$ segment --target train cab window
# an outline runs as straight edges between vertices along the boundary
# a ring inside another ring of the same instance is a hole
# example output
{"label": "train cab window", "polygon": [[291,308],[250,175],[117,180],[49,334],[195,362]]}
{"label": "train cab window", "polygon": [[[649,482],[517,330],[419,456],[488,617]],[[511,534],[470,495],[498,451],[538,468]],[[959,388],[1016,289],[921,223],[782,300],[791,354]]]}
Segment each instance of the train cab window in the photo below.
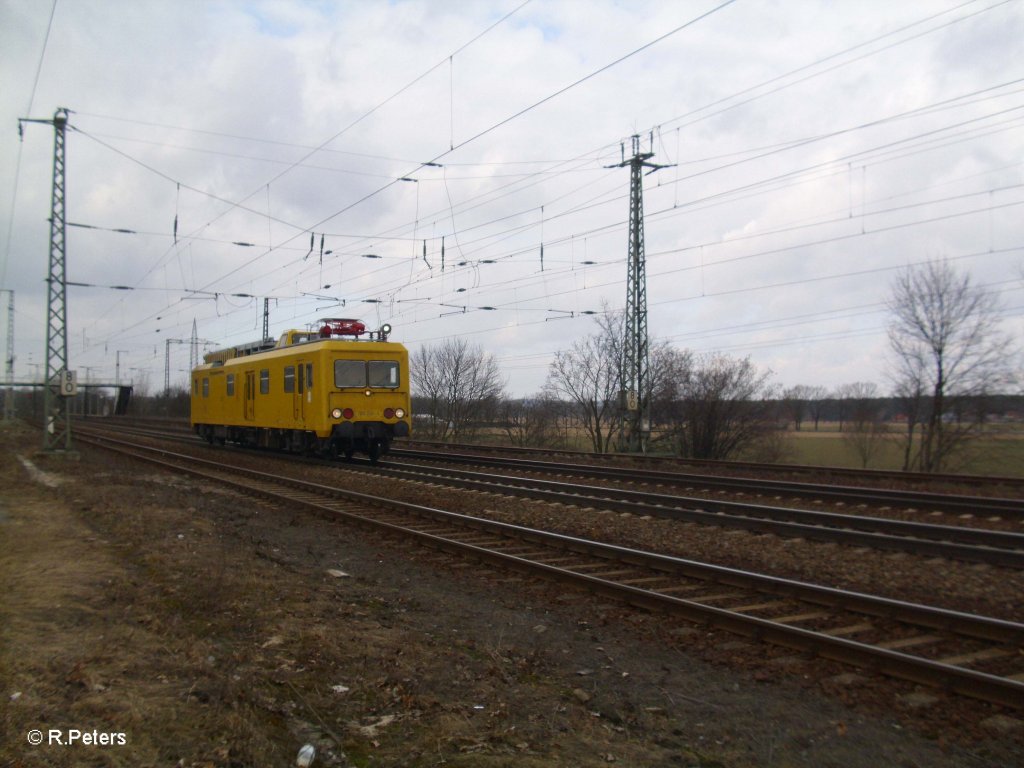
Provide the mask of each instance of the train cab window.
{"label": "train cab window", "polygon": [[368,364],[368,382],[370,387],[383,388],[397,388],[399,385],[399,367],[397,362],[393,361],[370,361]]}
{"label": "train cab window", "polygon": [[260,394],[269,394],[270,390],[270,374],[269,369],[260,369],[260,383],[259,388]]}
{"label": "train cab window", "polygon": [[226,396],[233,397],[235,393],[235,374],[227,374],[226,379]]}
{"label": "train cab window", "polygon": [[284,371],[284,393],[295,393],[295,366],[285,366]]}
{"label": "train cab window", "polygon": [[358,360],[336,360],[334,364],[335,384],[336,388],[357,387],[361,388],[366,386],[366,365],[364,361]]}
{"label": "train cab window", "polygon": [[209,397],[209,378],[202,378],[202,395],[205,399]]}

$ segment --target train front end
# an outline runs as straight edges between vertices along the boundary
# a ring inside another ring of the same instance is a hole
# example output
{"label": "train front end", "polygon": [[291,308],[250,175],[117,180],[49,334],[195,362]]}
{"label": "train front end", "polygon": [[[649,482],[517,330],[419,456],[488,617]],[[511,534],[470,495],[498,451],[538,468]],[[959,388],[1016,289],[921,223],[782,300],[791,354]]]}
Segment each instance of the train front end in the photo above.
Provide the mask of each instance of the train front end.
{"label": "train front end", "polygon": [[365,453],[373,462],[388,452],[394,439],[409,436],[411,427],[409,366],[408,353],[403,344],[386,341],[389,328],[385,327],[375,340],[361,340],[357,342],[338,342],[327,345],[328,364],[325,368],[329,378],[327,407],[331,425],[331,444],[334,451],[349,458],[355,453]]}

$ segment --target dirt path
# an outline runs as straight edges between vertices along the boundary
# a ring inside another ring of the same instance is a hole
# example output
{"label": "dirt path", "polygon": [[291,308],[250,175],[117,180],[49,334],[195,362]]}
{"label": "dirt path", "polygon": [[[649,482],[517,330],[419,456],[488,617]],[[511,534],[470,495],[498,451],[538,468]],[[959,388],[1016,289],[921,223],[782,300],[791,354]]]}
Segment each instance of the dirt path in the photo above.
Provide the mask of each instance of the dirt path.
{"label": "dirt path", "polygon": [[[36,434],[0,426],[0,735],[0,764],[16,766],[290,766],[306,742],[318,748],[315,766],[865,766],[1003,766],[1024,760],[1019,720],[990,719],[984,729],[912,716],[913,698],[894,701],[891,716],[841,703],[843,686],[856,686],[856,675],[823,687],[812,681],[735,670],[687,648],[714,646],[725,658],[734,639],[628,612],[592,597],[451,563],[447,558],[350,529],[84,450],[80,463],[35,459]],[[44,737],[40,747],[28,744],[34,728]]]}

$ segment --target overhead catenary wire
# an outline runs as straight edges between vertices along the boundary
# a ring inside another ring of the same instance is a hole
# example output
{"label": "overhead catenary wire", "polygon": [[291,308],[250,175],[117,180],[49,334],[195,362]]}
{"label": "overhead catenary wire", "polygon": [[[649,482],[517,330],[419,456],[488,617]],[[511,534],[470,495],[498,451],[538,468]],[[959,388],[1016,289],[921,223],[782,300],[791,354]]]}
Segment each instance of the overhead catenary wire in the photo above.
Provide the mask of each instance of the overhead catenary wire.
{"label": "overhead catenary wire", "polygon": [[[783,148],[792,148],[793,144],[788,144],[784,147],[780,147],[780,152],[782,149]],[[891,118],[886,119],[888,120],[893,119],[898,119],[899,116],[895,116]],[[817,137],[814,139],[807,139],[810,140],[818,140],[822,137]],[[255,214],[255,211],[251,211],[250,209],[246,209],[246,210],[250,210],[250,212],[254,212]],[[269,248],[272,250],[273,249],[273,245]],[[849,130],[853,130],[851,129],[846,129]],[[991,6],[989,7],[993,7],[995,6]],[[670,33],[668,34],[672,34],[674,33]],[[707,171],[704,172],[707,173]],[[644,47],[646,47],[645,45]],[[958,96],[957,98],[959,98]],[[933,104],[932,106],[934,106]],[[214,197],[216,197],[215,195]],[[295,226],[294,224],[293,226]],[[678,29],[677,30],[678,32]]]}
{"label": "overhead catenary wire", "polygon": [[[794,249],[810,247],[816,245],[820,245],[838,240],[846,239],[850,237],[856,237],[855,234],[845,234],[836,238],[826,239],[810,242],[794,244],[781,249],[776,249],[769,251],[756,253],[740,257],[738,258],[751,258]],[[972,195],[952,196],[947,198],[928,201],[924,203],[915,204],[870,212],[868,215],[880,215],[895,212],[893,211],[904,210],[925,205],[932,205],[953,200],[964,199],[986,193],[977,193]],[[937,221],[950,218],[977,213],[988,209],[986,208],[946,215],[927,220],[925,223]],[[923,221],[917,221],[913,222],[904,222],[885,228],[887,229],[900,228],[907,226],[920,225]],[[750,236],[751,237],[762,237],[778,233],[784,230],[772,230]],[[826,221],[804,225],[795,228],[801,228],[829,223]],[[1011,203],[1000,207],[1012,207],[1018,203]],[[684,271],[690,267],[682,267],[674,271]],[[654,251],[651,256],[663,255]],[[879,229],[878,231],[884,231],[885,229]],[[613,281],[607,285],[615,283]],[[787,229],[793,229],[793,227]]]}
{"label": "overhead catenary wire", "polygon": [[[0,288],[6,288],[6,273],[11,247],[14,225],[15,209],[19,184],[22,155],[22,145],[19,141],[12,183],[11,205],[9,210],[7,232],[2,260],[0,264]],[[30,116],[33,110],[40,77],[51,33],[58,0],[53,1],[38,61],[36,68],[25,114]],[[8,350],[6,354],[13,354],[13,350]],[[22,129],[19,122],[19,137]]]}
{"label": "overhead catenary wire", "polygon": [[[558,260],[558,246],[552,242],[552,238],[557,238],[561,236],[565,230],[559,232],[557,227],[553,227],[553,231],[552,235],[543,235],[541,239],[545,248],[545,257],[553,267],[553,269]],[[584,236],[591,231],[585,227],[574,227],[568,235],[569,238]],[[225,279],[215,286],[219,289],[223,288],[228,289],[237,285],[241,285],[242,280],[231,281],[230,279]],[[473,220],[463,221],[459,221],[460,226],[459,230],[460,234],[464,234],[466,230],[467,225],[473,225],[478,223],[482,217],[477,215]],[[410,223],[414,227],[416,226],[416,222],[420,221],[421,218],[426,219],[426,228],[428,232],[431,224],[430,217],[425,215],[421,217],[417,209],[417,214]],[[490,255],[501,248],[500,246],[490,253],[483,251],[474,254],[468,251],[464,253],[464,256],[471,258],[479,258],[485,254]],[[365,265],[373,269],[367,269],[364,274],[371,275],[381,274],[384,275],[378,268],[378,263]],[[464,205],[467,201],[473,198],[466,198],[465,196],[456,194],[460,206]],[[253,239],[250,237],[241,236],[237,241],[230,241],[235,243],[248,241]],[[495,240],[493,233],[483,231],[487,227],[483,227],[480,233],[490,235],[491,241]],[[253,278],[251,273],[247,273],[243,278],[247,281],[252,281],[258,278]],[[509,247],[503,250],[513,251],[514,249],[515,242],[513,241],[509,243]],[[519,294],[524,299],[529,299],[529,291]],[[446,178],[449,180],[453,180],[454,174],[447,174],[441,178]],[[465,249],[468,243],[468,242],[465,238],[461,238],[461,243]],[[673,194],[678,194],[680,187],[676,185],[673,189]],[[485,306],[486,299],[480,302],[480,306]],[[298,278],[293,278],[300,282],[303,278],[301,276]],[[268,243],[273,243],[272,238],[268,237]],[[554,214],[557,212],[552,208],[550,213]],[[327,228],[317,228],[317,232],[321,229],[330,229],[329,227]],[[287,246],[283,246],[280,250],[286,250]],[[543,220],[550,221],[546,215]],[[422,245],[422,238],[420,241],[417,245]],[[418,240],[414,237],[412,238],[405,238],[407,239]],[[269,213],[269,203],[266,212]],[[271,224],[270,220],[268,218],[268,226]],[[282,265],[275,265],[280,269]],[[545,196],[545,205],[548,198]],[[459,190],[451,190],[455,193]],[[277,237],[283,237],[280,233]],[[666,213],[665,215],[667,216],[672,214]],[[693,196],[691,195],[687,195],[688,198]],[[217,238],[210,238],[211,241]],[[384,238],[378,237],[376,239],[382,239]],[[451,245],[451,241],[449,241],[449,245]],[[406,282],[408,282],[408,278],[406,278]]]}
{"label": "overhead catenary wire", "polygon": [[[239,246],[251,246],[255,244],[246,243],[238,241],[232,241],[231,244]],[[665,212],[664,211],[656,212],[651,212],[650,216],[653,218]],[[892,142],[892,144],[887,144],[887,146],[897,144],[906,141],[906,139],[902,139],[896,142]],[[578,237],[580,233],[578,232],[574,232],[571,237]],[[116,231],[130,231],[124,228],[117,228]],[[871,151],[862,151],[859,155],[863,155],[868,152],[873,152]],[[948,99],[941,103],[947,103],[947,102],[956,99]],[[1019,108],[1013,108],[1007,112],[1011,112]],[[975,121],[982,119],[989,116],[985,116],[982,118],[976,118]],[[592,230],[586,233],[592,234],[596,233]],[[528,224],[522,228],[528,228]],[[963,98],[963,96],[959,96],[958,98]],[[791,145],[787,143],[786,146]],[[1007,85],[1006,83],[1001,85]],[[922,109],[928,109],[927,107]],[[968,122],[974,122],[973,120]],[[795,174],[799,172],[793,172]],[[917,136],[913,138],[918,138]],[[825,163],[821,165],[826,165]],[[805,171],[808,169],[804,169]]]}
{"label": "overhead catenary wire", "polygon": [[[591,79],[601,73],[702,20],[736,1],[728,0],[714,8],[676,27],[668,32],[641,46],[525,108],[502,120],[454,146],[447,152],[442,153],[430,161],[420,164],[419,168],[428,166],[453,151],[469,144],[573,88]],[[398,182],[397,178],[383,186],[360,198],[339,211],[307,227],[303,231],[312,231],[334,218],[362,203]],[[254,260],[259,260],[273,251],[273,246],[270,250],[258,256]],[[221,279],[237,272],[239,267],[220,278]],[[297,235],[285,239],[284,244],[294,239]],[[120,154],[125,154],[115,148],[111,148]],[[411,175],[414,171],[409,171],[405,176]],[[170,180],[166,175],[156,171],[161,175]],[[209,288],[212,283],[208,283],[204,288]]]}

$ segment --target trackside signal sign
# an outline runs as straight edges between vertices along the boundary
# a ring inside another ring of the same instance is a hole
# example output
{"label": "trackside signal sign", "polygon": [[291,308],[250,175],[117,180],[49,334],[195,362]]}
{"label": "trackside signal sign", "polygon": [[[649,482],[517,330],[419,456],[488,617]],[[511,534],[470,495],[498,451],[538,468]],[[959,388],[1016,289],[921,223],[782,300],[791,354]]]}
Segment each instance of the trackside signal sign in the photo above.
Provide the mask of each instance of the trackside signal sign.
{"label": "trackside signal sign", "polygon": [[58,373],[59,389],[59,394],[68,397],[73,396],[77,394],[77,371],[67,369],[63,369]]}

